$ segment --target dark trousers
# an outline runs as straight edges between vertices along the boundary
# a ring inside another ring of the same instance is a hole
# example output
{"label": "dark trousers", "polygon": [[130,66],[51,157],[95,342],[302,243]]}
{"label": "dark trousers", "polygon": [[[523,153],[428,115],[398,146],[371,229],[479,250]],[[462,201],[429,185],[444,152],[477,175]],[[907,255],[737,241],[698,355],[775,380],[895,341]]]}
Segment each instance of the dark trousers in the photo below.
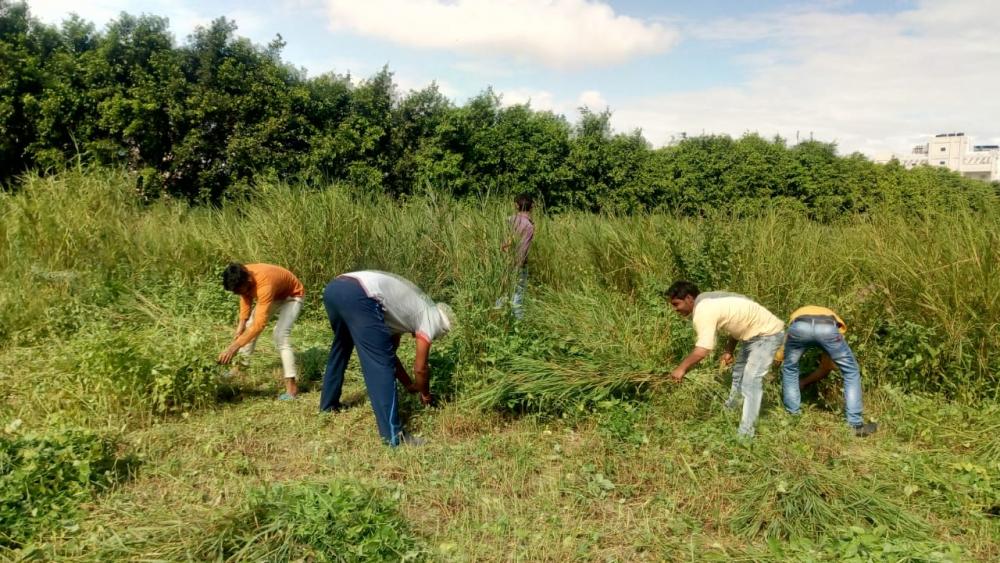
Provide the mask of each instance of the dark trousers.
{"label": "dark trousers", "polygon": [[395,384],[395,366],[396,352],[392,336],[384,320],[384,314],[381,304],[366,295],[359,283],[349,278],[339,277],[331,281],[325,288],[323,295],[324,304],[334,336],[325,371],[320,402],[320,410],[325,411],[336,409],[339,405],[345,373],[353,348],[357,348],[362,371],[370,401],[382,440],[392,446],[398,445],[403,431],[398,412],[398,403]]}

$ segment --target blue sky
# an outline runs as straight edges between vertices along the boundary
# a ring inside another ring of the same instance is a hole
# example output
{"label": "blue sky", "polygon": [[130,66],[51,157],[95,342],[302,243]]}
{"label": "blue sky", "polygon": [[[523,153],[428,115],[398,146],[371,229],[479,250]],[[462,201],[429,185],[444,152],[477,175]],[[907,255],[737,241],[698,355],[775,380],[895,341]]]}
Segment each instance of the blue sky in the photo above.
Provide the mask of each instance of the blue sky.
{"label": "blue sky", "polygon": [[610,110],[617,130],[640,128],[655,146],[681,134],[722,133],[737,136],[749,131],[795,139],[796,135],[837,142],[842,153],[858,150],[871,156],[907,149],[937,132],[964,131],[980,143],[1000,143],[1000,46],[995,9],[985,0],[782,1],[510,0],[122,0],[28,0],[34,15],[55,24],[73,11],[101,27],[122,11],[167,16],[179,44],[196,27],[222,15],[237,22],[239,33],[263,45],[280,33],[287,43],[283,58],[313,75],[333,71],[362,79],[388,64],[402,90],[418,89],[435,80],[444,93],[460,104],[491,85],[509,103],[525,103],[576,119],[578,106]]}

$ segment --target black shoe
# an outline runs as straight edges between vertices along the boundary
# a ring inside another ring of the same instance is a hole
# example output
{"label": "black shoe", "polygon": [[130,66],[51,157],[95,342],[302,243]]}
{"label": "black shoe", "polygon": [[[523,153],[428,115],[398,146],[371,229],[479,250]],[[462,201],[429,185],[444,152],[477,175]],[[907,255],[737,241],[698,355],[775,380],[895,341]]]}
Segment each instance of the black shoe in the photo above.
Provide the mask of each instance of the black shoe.
{"label": "black shoe", "polygon": [[860,437],[866,437],[876,432],[878,427],[877,423],[871,422],[853,426],[855,436]]}

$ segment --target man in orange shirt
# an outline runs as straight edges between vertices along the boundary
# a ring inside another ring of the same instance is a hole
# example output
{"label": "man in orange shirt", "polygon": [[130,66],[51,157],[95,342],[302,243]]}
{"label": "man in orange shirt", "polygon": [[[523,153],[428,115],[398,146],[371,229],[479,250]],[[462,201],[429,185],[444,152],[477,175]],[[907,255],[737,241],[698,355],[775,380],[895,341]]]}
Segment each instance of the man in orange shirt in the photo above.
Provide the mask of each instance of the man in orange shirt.
{"label": "man in orange shirt", "polygon": [[291,400],[296,398],[297,393],[295,357],[290,338],[291,328],[301,311],[305,288],[293,273],[281,267],[267,264],[249,264],[231,263],[222,274],[223,288],[240,296],[239,316],[233,342],[217,357],[220,364],[228,364],[237,352],[247,358],[253,351],[258,337],[265,327],[268,320],[275,315],[278,319],[273,332],[275,348],[279,351],[282,363],[286,392],[279,396],[279,400]]}

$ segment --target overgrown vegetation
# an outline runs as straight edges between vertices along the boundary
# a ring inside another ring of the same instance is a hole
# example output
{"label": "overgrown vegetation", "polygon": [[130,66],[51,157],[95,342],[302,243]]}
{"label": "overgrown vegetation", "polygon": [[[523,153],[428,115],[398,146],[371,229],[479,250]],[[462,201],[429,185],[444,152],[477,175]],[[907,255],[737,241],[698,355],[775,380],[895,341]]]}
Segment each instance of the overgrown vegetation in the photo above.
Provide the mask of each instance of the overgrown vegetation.
{"label": "overgrown vegetation", "polygon": [[[145,202],[132,191],[134,174],[82,167],[51,176],[29,175],[17,190],[0,196],[0,421],[32,430],[4,434],[3,480],[4,557],[53,561],[340,559],[543,560],[994,560],[1000,556],[1000,408],[998,404],[998,211],[924,207],[919,217],[882,209],[823,225],[789,208],[688,217],[667,214],[595,215],[579,211],[537,216],[525,321],[492,306],[514,281],[500,252],[510,208],[508,200],[460,200],[436,191],[399,201],[337,185],[321,191],[268,183],[252,202],[231,202],[215,208],[169,200]],[[659,292],[676,276],[751,295],[782,317],[803,303],[829,304],[848,321],[850,341],[864,369],[865,412],[882,426],[871,439],[857,440],[844,427],[839,379],[825,380],[799,419],[781,413],[778,385],[769,382],[757,439],[749,444],[734,439],[735,415],[720,409],[729,376],[706,366],[676,386],[663,376],[694,342],[690,326],[671,311]],[[379,445],[356,365],[350,367],[343,414],[319,416],[315,391],[332,335],[317,296],[332,276],[356,268],[381,268],[409,277],[457,311],[460,326],[432,349],[433,387],[443,406],[428,410],[406,395],[402,407],[410,428],[432,440],[426,448],[390,450]],[[225,379],[213,360],[231,332],[237,302],[219,287],[218,269],[232,259],[285,264],[305,281],[307,303],[293,336],[307,392],[293,404],[276,403],[278,360],[265,336],[245,375]],[[46,451],[44,465],[29,462],[33,451]],[[89,430],[62,432],[62,424]]]}
{"label": "overgrown vegetation", "polygon": [[309,483],[281,485],[252,492],[248,500],[204,533],[204,538],[193,555],[201,560],[251,560],[264,561],[309,560],[318,562],[385,561],[417,561],[424,558],[425,550],[408,530],[408,526],[400,517],[387,495],[376,494],[351,483]]}
{"label": "overgrown vegetation", "polygon": [[[490,89],[458,106],[432,85],[420,91],[398,92],[388,68],[366,79],[332,73],[311,77],[281,59],[282,38],[260,47],[237,35],[235,23],[222,18],[195,30],[182,44],[174,39],[163,17],[121,15],[99,32],[94,24],[69,16],[59,28],[35,21],[24,2],[0,0],[0,70],[6,78],[0,86],[0,184],[17,185],[16,176],[32,170],[59,171],[70,161],[124,166],[134,172],[129,185],[146,200],[168,197],[213,202],[261,193],[277,178],[321,188],[341,180],[372,194],[423,194],[429,187],[459,198],[532,192],[551,210],[579,209],[621,212],[663,210],[695,216],[718,209],[753,211],[772,201],[807,211],[813,218],[827,221],[889,203],[916,215],[928,207],[980,208],[997,188],[937,167],[905,171],[899,164],[877,165],[858,154],[839,158],[832,144],[810,141],[790,146],[783,140],[749,134],[738,140],[723,136],[694,137],[655,151],[639,131],[616,133],[610,128],[610,113],[586,108],[578,122],[524,105],[508,106]],[[649,139],[658,147],[668,139]]]}
{"label": "overgrown vegetation", "polygon": [[131,461],[117,458],[115,444],[110,440],[87,430],[68,428],[53,429],[46,432],[24,429],[19,418],[8,422],[0,437],[0,554],[4,548],[19,548],[31,541],[36,534],[55,529],[57,534],[61,531],[73,531],[79,528],[79,504],[92,500],[98,493],[127,475]]}

